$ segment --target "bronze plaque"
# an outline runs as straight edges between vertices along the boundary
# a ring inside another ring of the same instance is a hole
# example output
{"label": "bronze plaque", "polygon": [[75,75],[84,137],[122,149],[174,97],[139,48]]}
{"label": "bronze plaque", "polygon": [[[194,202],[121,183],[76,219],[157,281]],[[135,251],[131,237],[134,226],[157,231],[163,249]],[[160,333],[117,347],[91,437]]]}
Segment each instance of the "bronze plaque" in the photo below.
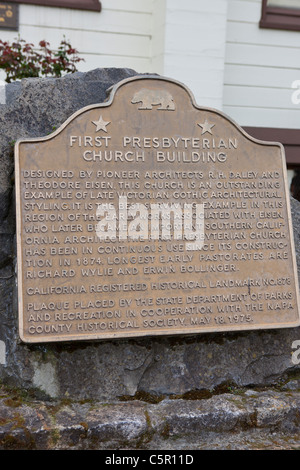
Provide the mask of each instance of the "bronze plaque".
{"label": "bronze plaque", "polygon": [[97,339],[293,327],[299,325],[298,285],[283,146],[278,143],[261,142],[249,136],[234,122],[219,111],[199,107],[184,85],[162,77],[139,76],[122,81],[111,89],[109,101],[86,107],[74,114],[54,133],[45,137],[18,141],[16,145],[16,178],[19,314],[20,338],[26,342],[41,342]]}
{"label": "bronze plaque", "polygon": [[0,2],[0,29],[17,30],[18,30],[18,19],[19,5],[14,3],[4,2]]}

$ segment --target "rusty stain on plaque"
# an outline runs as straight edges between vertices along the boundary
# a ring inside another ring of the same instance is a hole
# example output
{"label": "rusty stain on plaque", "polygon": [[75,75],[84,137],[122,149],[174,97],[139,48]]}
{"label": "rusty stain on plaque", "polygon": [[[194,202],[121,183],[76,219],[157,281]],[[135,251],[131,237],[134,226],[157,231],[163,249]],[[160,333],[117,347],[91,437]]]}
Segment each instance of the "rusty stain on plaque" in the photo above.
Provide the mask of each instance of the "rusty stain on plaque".
{"label": "rusty stain on plaque", "polygon": [[89,340],[113,338],[294,327],[299,325],[298,284],[285,164],[284,150],[281,144],[259,141],[249,136],[234,122],[219,111],[198,106],[187,88],[180,83],[163,77],[139,76],[122,81],[112,88],[108,102],[83,108],[70,117],[57,131],[46,137],[18,141],[16,145],[16,177],[19,319],[20,338],[27,343],[39,342]]}

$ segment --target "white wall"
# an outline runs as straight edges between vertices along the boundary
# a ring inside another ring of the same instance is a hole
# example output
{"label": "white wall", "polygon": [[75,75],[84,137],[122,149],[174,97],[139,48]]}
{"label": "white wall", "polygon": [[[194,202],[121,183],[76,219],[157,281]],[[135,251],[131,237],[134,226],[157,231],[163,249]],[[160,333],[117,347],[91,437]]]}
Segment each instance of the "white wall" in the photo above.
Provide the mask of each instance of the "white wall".
{"label": "white wall", "polygon": [[[84,58],[86,62],[79,62],[78,70],[85,71],[100,67],[124,67],[131,68],[139,72],[149,72],[151,64],[150,50],[152,22],[152,0],[103,0],[102,5],[102,12],[97,12],[19,4],[19,31],[20,37],[37,45],[41,39],[45,39],[50,42],[51,48],[56,49],[64,35],[80,53],[80,57]],[[18,32],[0,30],[0,39],[11,41],[18,36]]]}
{"label": "white wall", "polygon": [[151,49],[150,53],[151,57],[151,64],[150,68],[153,72],[165,75],[164,67],[165,61],[166,30],[166,4],[167,0],[153,0],[152,7],[153,14],[152,15],[152,26]]}
{"label": "white wall", "polygon": [[[85,62],[77,64],[80,71],[85,71],[100,67],[129,67],[141,73],[157,73],[181,81],[191,89],[199,105],[221,108],[222,102],[225,47],[227,0],[184,0],[109,0],[102,0],[102,12],[93,12],[19,4],[20,22],[19,33],[22,38],[37,45],[42,38],[50,42],[51,48],[57,48],[64,34],[69,39],[73,47],[77,48]],[[1,39],[12,40],[17,36],[17,32],[6,32],[2,30],[0,34]]]}
{"label": "white wall", "polygon": [[229,0],[228,11],[223,106],[223,110],[240,124],[247,126],[275,127],[284,128],[300,128],[300,104],[294,105],[291,99],[293,91],[291,85],[294,80],[300,79],[300,32],[266,29],[259,29],[259,23],[261,12],[261,0]]}
{"label": "white wall", "polygon": [[[19,33],[22,38],[37,45],[42,38],[48,40],[52,48],[56,48],[64,35],[86,60],[78,64],[79,70],[85,71],[100,67],[129,67],[141,73],[157,73],[181,81],[191,89],[199,105],[221,109],[240,124],[246,126],[299,128],[300,118],[300,106],[292,103],[292,82],[300,78],[300,32],[259,29],[262,0],[102,0],[102,12],[94,12],[19,4],[20,24]],[[0,39],[12,41],[18,32],[0,30]],[[5,78],[2,72],[0,79]]]}
{"label": "white wall", "polygon": [[227,0],[166,0],[165,21],[164,54],[161,63],[164,69],[159,72],[168,77],[179,80],[189,87],[195,96],[196,102],[201,106],[207,106],[222,109],[222,103],[226,29],[227,9]]}

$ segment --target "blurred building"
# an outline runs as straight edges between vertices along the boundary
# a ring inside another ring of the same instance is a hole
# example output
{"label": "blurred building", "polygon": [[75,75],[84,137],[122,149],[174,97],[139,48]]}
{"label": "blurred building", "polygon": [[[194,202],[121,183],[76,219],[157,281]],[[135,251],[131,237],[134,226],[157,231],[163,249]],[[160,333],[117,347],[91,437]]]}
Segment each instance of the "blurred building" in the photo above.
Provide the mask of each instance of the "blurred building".
{"label": "blurred building", "polygon": [[[263,140],[278,141],[284,144],[290,180],[294,170],[300,166],[300,0],[101,0],[11,0],[9,4],[18,9],[17,27],[13,30],[6,29],[4,20],[0,25],[0,39],[11,41],[19,35],[28,42],[36,44],[42,39],[49,41],[52,48],[57,47],[64,35],[86,61],[79,64],[79,70],[85,71],[100,67],[127,67],[142,73],[154,72],[180,81],[189,87],[199,105],[216,108],[224,112],[242,126],[253,136]],[[8,3],[0,2],[0,6]]]}

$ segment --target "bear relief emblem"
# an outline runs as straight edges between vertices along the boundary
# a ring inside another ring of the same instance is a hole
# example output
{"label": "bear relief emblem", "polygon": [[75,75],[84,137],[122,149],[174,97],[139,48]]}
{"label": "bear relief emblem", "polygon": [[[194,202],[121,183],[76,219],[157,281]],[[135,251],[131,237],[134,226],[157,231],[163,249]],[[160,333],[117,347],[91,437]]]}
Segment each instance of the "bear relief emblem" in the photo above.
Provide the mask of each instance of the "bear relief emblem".
{"label": "bear relief emblem", "polygon": [[172,95],[168,91],[162,90],[158,90],[142,89],[135,93],[131,101],[132,104],[141,103],[141,105],[137,108],[140,110],[151,110],[153,106],[159,106],[156,110],[166,110],[171,111],[175,110],[175,104]]}

